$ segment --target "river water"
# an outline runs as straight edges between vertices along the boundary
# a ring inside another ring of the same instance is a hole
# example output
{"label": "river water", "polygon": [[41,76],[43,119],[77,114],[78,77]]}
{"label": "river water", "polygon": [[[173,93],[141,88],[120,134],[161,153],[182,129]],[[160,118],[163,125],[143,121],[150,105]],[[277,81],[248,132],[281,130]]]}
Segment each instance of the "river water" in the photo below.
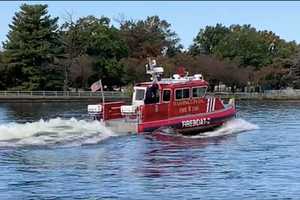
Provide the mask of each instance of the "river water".
{"label": "river water", "polygon": [[178,137],[166,137],[160,134],[130,135],[119,135],[102,126],[100,122],[86,121],[86,103],[0,103],[0,199],[151,199],[238,199],[300,199],[300,102],[292,102],[244,101],[238,103],[238,118],[228,123],[221,129],[207,133],[201,137],[186,138]]}

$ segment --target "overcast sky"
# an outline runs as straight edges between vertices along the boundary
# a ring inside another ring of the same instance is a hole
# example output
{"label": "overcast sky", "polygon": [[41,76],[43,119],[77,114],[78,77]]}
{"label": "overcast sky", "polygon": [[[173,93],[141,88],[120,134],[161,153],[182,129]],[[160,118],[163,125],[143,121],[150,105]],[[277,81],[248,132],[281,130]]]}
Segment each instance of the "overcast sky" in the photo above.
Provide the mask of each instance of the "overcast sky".
{"label": "overcast sky", "polygon": [[[204,28],[207,25],[214,25],[217,23],[221,23],[225,25],[238,24],[250,24],[260,30],[265,29],[273,31],[284,39],[289,41],[294,40],[300,43],[300,2],[270,2],[272,1],[262,2],[255,1],[249,2],[237,2],[239,1],[229,2],[224,1],[218,2],[204,2],[197,1],[186,2],[174,1],[176,2],[168,1],[165,2],[161,1],[132,1],[134,2],[126,1],[121,2],[115,1],[81,1],[28,1],[15,1],[0,1],[0,41],[4,41],[9,30],[8,23],[9,25],[14,14],[19,10],[19,6],[23,3],[36,4],[41,3],[49,5],[49,12],[52,16],[56,16],[60,17],[60,23],[62,23],[66,17],[66,12],[72,13],[76,18],[89,15],[94,15],[99,17],[103,15],[112,18],[117,18],[122,15],[129,19],[145,19],[146,16],[157,15],[162,19],[166,20],[172,25],[172,29],[178,34],[184,47],[187,48],[191,45],[193,40],[200,28]],[[114,26],[118,23],[113,21]]]}

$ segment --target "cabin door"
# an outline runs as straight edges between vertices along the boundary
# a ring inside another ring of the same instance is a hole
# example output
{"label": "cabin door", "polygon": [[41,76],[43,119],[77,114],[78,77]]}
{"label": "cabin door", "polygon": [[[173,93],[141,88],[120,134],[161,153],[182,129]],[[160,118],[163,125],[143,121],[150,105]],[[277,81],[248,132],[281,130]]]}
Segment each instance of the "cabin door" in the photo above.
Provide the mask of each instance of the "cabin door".
{"label": "cabin door", "polygon": [[155,102],[151,101],[147,101],[147,94],[146,92],[146,97],[145,104],[143,107],[143,121],[152,121],[166,119],[169,117],[169,101],[163,101],[167,99],[171,100],[169,99],[171,98],[164,98],[164,95],[171,95],[171,93],[165,92],[165,90],[164,89],[162,93],[159,89],[157,93],[157,96],[155,96]]}

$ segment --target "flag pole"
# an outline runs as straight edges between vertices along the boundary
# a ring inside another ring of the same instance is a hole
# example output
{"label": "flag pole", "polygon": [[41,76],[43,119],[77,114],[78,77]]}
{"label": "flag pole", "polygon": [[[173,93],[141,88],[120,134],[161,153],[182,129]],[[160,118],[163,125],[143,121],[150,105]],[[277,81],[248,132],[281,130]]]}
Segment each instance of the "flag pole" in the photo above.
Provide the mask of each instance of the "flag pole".
{"label": "flag pole", "polygon": [[102,98],[103,112],[102,111],[103,115],[102,119],[104,122],[105,112],[105,107],[104,102],[105,104],[104,92],[101,78],[99,81],[100,81],[100,86]]}

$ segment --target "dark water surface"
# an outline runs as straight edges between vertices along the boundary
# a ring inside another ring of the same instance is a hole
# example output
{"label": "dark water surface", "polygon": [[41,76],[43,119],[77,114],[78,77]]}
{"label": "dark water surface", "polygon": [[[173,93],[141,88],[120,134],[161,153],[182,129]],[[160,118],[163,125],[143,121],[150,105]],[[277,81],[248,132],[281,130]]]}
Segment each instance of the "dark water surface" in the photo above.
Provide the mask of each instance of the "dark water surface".
{"label": "dark water surface", "polygon": [[86,103],[64,103],[0,104],[0,199],[153,199],[288,199],[300,199],[300,102],[239,102],[238,108],[239,112],[238,119],[230,123],[220,130],[208,133],[206,138],[179,138],[145,135],[127,135],[119,136],[104,127],[98,122],[85,121]]}

